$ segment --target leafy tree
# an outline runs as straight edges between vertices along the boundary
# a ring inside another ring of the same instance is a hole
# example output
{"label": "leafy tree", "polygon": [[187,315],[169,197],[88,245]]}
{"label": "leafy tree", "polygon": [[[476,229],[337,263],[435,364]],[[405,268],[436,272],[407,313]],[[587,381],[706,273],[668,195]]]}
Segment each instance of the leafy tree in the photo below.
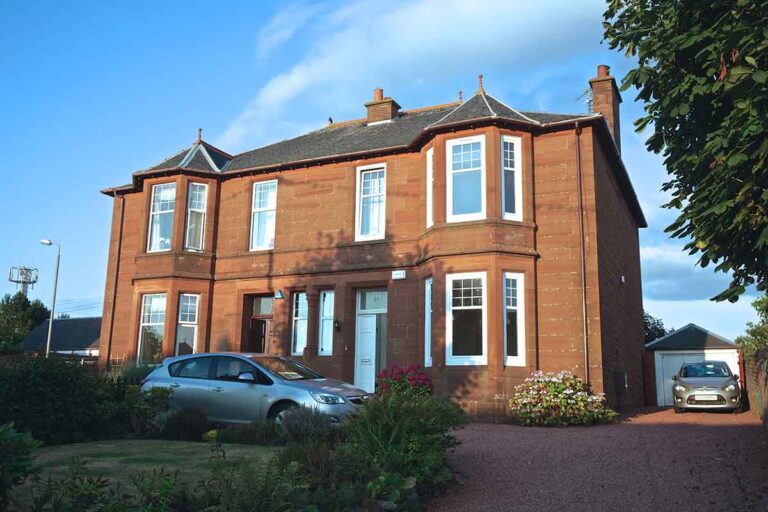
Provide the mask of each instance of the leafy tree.
{"label": "leafy tree", "polygon": [[645,337],[645,342],[646,344],[659,338],[669,333],[670,331],[666,329],[661,319],[654,317],[645,311],[643,313],[643,321]]}
{"label": "leafy tree", "polygon": [[752,353],[763,349],[768,348],[768,295],[759,298],[753,301],[752,305],[757,312],[759,319],[758,323],[749,322],[747,325],[746,334],[742,336],[737,337],[735,341],[741,345],[746,353]]}
{"label": "leafy tree", "polygon": [[654,132],[645,143],[650,151],[662,153],[670,179],[662,187],[673,195],[666,207],[679,210],[679,216],[667,230],[674,237],[687,240],[686,249],[699,257],[698,264],[705,268],[712,261],[717,271],[729,273],[732,279],[728,288],[712,299],[736,302],[747,286],[756,283],[758,291],[768,289],[768,68],[768,0],[609,0],[604,17],[605,38],[612,49],[618,49],[637,59],[638,65],[627,74],[622,83],[623,90],[633,86],[639,91],[638,98],[645,102],[645,116],[634,122],[638,132],[651,125]]}
{"label": "leafy tree", "polygon": [[0,301],[0,352],[14,352],[19,350],[21,341],[31,330],[50,317],[50,312],[40,300],[31,301],[20,292],[14,295],[6,294]]}
{"label": "leafy tree", "polygon": [[71,317],[71,315],[67,313],[62,313],[58,315],[57,315],[56,319],[70,319]]}

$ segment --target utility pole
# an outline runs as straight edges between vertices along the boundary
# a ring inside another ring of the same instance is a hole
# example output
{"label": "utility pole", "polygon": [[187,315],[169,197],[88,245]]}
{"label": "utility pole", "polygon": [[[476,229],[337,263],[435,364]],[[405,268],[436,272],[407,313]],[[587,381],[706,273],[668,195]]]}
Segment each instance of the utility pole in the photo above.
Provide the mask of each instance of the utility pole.
{"label": "utility pole", "polygon": [[53,323],[55,316],[55,308],[58,276],[60,261],[61,248],[60,244],[49,239],[42,239],[40,243],[47,246],[55,245],[57,249],[56,263],[55,267],[52,300],[49,322],[45,357],[49,357],[52,335]]}

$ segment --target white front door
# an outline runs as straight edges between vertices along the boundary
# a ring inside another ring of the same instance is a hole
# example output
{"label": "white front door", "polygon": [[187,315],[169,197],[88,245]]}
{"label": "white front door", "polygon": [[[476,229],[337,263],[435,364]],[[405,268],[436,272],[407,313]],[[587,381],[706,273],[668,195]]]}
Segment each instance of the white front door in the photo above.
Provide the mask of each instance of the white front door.
{"label": "white front door", "polygon": [[377,318],[376,314],[358,314],[357,319],[355,359],[355,386],[368,392],[374,392],[375,388],[377,331]]}

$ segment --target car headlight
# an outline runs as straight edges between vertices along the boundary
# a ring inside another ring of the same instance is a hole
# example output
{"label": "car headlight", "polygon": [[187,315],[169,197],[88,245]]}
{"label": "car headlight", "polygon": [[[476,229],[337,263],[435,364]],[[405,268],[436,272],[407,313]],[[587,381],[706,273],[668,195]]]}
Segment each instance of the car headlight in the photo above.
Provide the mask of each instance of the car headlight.
{"label": "car headlight", "polygon": [[737,390],[737,387],[733,384],[729,384],[723,388],[724,391],[729,392],[733,392]]}
{"label": "car headlight", "polygon": [[676,384],[673,389],[678,392],[683,392],[687,391],[687,388],[679,384]]}
{"label": "car headlight", "polygon": [[337,395],[325,393],[320,393],[310,392],[311,396],[318,402],[325,404],[342,404],[347,401],[342,397]]}

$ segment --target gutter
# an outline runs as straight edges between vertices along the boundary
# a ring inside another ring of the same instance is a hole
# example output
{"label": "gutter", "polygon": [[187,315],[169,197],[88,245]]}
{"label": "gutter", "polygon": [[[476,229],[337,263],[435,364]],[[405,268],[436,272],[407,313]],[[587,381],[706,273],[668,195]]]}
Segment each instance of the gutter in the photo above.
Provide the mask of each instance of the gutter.
{"label": "gutter", "polygon": [[578,193],[579,242],[580,254],[580,274],[583,332],[583,346],[584,360],[585,384],[589,390],[590,384],[589,351],[588,316],[587,305],[586,278],[586,255],[585,240],[583,198],[583,184],[582,165],[580,137],[582,131],[578,121],[575,121],[575,128],[576,160]]}

